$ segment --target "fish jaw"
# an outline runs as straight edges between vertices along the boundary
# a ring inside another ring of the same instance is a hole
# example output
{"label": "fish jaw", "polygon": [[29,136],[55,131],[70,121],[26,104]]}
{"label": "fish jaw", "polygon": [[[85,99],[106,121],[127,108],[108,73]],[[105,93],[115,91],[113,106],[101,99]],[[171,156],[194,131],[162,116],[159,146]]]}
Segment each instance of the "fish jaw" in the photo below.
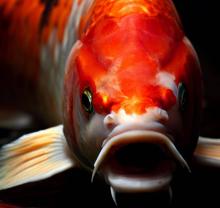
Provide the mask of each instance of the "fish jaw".
{"label": "fish jaw", "polygon": [[112,137],[105,141],[103,147],[94,164],[94,167],[92,179],[98,170],[104,177],[107,183],[117,192],[127,192],[131,193],[144,192],[155,192],[169,189],[171,180],[177,165],[179,163],[184,167],[189,170],[189,168],[186,162],[178,151],[169,137],[162,133],[150,130],[133,130],[124,132]]}

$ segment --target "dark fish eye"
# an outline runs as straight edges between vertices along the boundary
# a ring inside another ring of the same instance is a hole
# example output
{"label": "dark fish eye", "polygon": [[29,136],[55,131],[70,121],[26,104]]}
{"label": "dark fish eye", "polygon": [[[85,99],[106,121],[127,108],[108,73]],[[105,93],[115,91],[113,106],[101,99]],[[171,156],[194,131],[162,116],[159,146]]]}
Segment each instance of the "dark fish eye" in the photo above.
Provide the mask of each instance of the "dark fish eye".
{"label": "dark fish eye", "polygon": [[94,110],[92,102],[92,94],[91,92],[87,87],[83,92],[82,94],[81,101],[83,107],[85,111],[89,113],[93,113]]}
{"label": "dark fish eye", "polygon": [[188,95],[186,87],[184,83],[180,83],[178,87],[178,95],[179,107],[182,112],[186,110],[188,103]]}

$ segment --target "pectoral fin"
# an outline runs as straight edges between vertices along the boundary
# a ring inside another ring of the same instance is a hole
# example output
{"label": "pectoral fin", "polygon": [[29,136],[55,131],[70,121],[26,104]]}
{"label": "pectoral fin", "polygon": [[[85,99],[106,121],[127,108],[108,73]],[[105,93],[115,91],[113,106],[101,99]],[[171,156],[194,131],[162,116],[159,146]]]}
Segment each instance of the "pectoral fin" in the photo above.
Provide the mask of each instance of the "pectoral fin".
{"label": "pectoral fin", "polygon": [[199,137],[198,143],[196,149],[194,153],[194,156],[197,163],[204,166],[208,166],[220,168],[220,139],[214,139],[202,137]]}
{"label": "pectoral fin", "polygon": [[68,148],[63,131],[63,127],[64,126],[60,125],[55,127],[33,133],[25,135],[21,137],[15,141],[4,146],[2,148],[0,151],[0,190],[9,188],[23,184],[40,180],[45,179],[70,168],[76,166],[76,163]]}

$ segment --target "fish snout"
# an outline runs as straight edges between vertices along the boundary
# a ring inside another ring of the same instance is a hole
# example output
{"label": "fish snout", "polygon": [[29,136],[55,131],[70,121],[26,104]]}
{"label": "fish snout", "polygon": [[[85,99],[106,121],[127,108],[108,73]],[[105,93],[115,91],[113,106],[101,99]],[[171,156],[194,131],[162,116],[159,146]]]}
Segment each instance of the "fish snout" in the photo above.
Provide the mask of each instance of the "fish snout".
{"label": "fish snout", "polygon": [[158,107],[151,107],[146,109],[145,113],[141,114],[137,114],[135,113],[129,114],[123,109],[121,109],[117,112],[112,111],[111,113],[105,116],[104,120],[104,124],[107,129],[112,130],[117,126],[120,125],[134,124],[143,123],[151,123],[155,122],[160,123],[164,123],[168,121],[169,119],[168,112]]}

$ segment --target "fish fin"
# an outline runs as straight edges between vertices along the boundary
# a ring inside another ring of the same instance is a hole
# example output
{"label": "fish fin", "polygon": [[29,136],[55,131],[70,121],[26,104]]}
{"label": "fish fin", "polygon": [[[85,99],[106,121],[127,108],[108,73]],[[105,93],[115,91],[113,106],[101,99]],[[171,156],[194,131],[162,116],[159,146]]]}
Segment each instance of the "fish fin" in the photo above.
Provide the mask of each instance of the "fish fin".
{"label": "fish fin", "polygon": [[31,182],[42,180],[73,167],[78,166],[76,161],[71,154],[65,139],[63,132],[63,125],[58,126],[25,135],[19,138],[13,142],[3,146],[0,151],[0,190],[7,189],[16,186]]}
{"label": "fish fin", "polygon": [[194,153],[194,158],[196,162],[197,163],[204,166],[207,166],[220,168],[220,139],[211,138],[199,137],[199,138],[196,149]]}

